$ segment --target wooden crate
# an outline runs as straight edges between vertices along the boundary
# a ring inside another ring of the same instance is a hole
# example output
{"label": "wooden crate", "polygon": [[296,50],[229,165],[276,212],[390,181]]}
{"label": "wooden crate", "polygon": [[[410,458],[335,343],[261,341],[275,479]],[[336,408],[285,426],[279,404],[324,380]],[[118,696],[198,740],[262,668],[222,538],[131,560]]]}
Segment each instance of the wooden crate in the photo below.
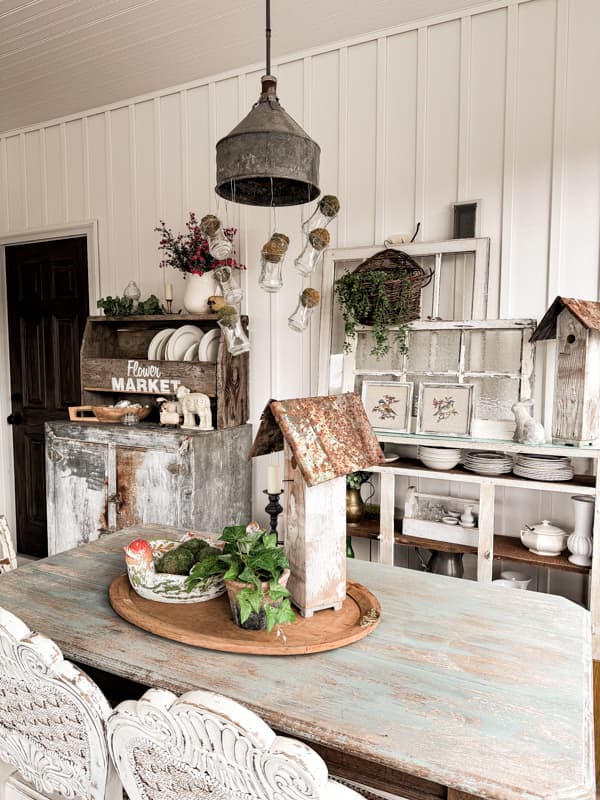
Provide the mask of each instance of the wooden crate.
{"label": "wooden crate", "polygon": [[[213,314],[198,315],[171,315],[116,317],[101,316],[88,318],[81,347],[81,379],[82,403],[86,405],[109,405],[125,397],[145,403],[149,397],[174,395],[178,381],[194,392],[201,392],[216,400],[216,426],[219,430],[245,424],[248,419],[248,383],[249,361],[248,353],[232,356],[227,349],[223,335],[221,335],[217,362],[149,361],[147,357],[149,344],[158,331],[166,327],[177,328],[191,323],[206,331],[219,327]],[[248,318],[242,315],[242,323],[247,331]]]}

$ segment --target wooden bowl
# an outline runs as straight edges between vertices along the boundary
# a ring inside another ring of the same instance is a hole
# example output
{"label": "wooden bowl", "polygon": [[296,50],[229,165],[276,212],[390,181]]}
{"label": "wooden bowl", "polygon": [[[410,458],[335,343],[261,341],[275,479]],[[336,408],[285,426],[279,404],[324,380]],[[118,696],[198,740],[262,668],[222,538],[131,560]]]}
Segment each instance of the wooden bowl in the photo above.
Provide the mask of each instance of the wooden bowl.
{"label": "wooden bowl", "polygon": [[117,408],[108,406],[93,406],[92,409],[98,421],[103,422],[120,422],[123,416],[129,413],[134,413],[140,421],[146,418],[151,413],[151,407],[134,408],[128,407]]}

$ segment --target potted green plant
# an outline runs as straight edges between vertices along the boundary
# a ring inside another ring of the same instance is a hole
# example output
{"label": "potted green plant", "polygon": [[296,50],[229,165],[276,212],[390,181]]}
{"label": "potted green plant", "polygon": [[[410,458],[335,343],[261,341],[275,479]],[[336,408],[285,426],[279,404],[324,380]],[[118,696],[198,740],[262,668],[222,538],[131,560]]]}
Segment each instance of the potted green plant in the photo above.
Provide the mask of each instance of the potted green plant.
{"label": "potted green plant", "polygon": [[288,590],[286,586],[290,573],[288,560],[282,547],[278,546],[275,534],[268,534],[255,523],[251,523],[247,526],[230,526],[225,528],[219,540],[223,542],[222,551],[192,567],[186,586],[189,591],[210,575],[223,574],[234,622],[240,627],[250,630],[271,630],[276,626],[294,621],[295,615],[291,607]]}

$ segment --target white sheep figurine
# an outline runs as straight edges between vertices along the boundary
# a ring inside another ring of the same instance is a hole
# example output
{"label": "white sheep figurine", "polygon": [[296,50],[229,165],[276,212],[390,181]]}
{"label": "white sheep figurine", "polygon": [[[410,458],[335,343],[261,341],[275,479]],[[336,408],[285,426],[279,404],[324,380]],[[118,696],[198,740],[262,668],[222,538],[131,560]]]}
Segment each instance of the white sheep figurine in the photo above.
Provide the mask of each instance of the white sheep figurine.
{"label": "white sheep figurine", "polygon": [[530,409],[534,403],[530,400],[525,400],[515,403],[512,407],[512,411],[515,417],[516,423],[516,428],[513,437],[513,441],[525,444],[541,444],[546,441],[546,437],[544,429],[540,422],[535,421],[531,415]]}

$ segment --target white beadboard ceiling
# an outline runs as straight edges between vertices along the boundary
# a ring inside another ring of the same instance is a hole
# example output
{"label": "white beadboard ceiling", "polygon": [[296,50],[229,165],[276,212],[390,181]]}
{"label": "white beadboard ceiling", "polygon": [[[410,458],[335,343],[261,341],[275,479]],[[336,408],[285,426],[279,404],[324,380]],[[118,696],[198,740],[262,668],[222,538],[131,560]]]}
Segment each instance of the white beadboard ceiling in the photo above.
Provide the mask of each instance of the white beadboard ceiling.
{"label": "white beadboard ceiling", "polygon": [[[264,0],[73,0],[0,0],[0,131],[6,131],[104,105],[262,61],[264,57]],[[272,4],[273,58],[419,19],[482,4],[478,0],[305,0],[275,0]]]}

